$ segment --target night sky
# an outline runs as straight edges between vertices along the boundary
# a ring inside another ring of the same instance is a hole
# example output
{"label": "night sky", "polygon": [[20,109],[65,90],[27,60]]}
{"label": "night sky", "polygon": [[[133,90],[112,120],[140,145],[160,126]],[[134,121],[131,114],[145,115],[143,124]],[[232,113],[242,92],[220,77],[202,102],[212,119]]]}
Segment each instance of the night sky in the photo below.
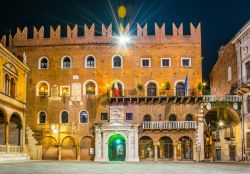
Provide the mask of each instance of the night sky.
{"label": "night sky", "polygon": [[[51,25],[55,26],[59,24],[62,25],[62,32],[66,31],[66,24],[72,25],[77,24],[81,27],[86,24],[96,23],[97,35],[101,31],[100,24],[103,23],[107,25],[112,22],[115,25],[114,13],[117,20],[117,10],[120,5],[125,5],[127,9],[127,15],[124,21],[125,24],[129,22],[134,29],[137,22],[143,25],[148,22],[149,34],[153,34],[154,22],[157,22],[160,26],[164,21],[167,26],[167,33],[171,32],[171,23],[175,22],[178,27],[182,21],[184,24],[184,34],[189,34],[189,23],[192,22],[196,25],[201,21],[202,33],[202,38],[203,72],[203,76],[206,80],[217,58],[217,52],[220,46],[227,43],[240,29],[250,18],[250,0],[49,0],[51,1],[43,0],[40,1],[36,0],[30,1],[11,0],[2,2],[1,1],[0,20],[0,35],[12,33],[16,32],[16,27],[21,27],[28,26],[31,32],[34,25],[38,27],[45,25],[45,32],[48,36],[49,26]],[[79,32],[84,32],[82,27]]]}

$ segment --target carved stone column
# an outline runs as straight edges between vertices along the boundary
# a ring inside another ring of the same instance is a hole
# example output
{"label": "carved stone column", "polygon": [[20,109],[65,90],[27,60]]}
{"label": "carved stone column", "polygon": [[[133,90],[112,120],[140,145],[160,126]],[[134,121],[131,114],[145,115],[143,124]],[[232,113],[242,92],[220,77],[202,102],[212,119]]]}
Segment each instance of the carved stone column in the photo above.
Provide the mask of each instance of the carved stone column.
{"label": "carved stone column", "polygon": [[9,153],[10,149],[9,151],[9,123],[6,123],[5,126],[5,139],[6,149],[6,153]]}
{"label": "carved stone column", "polygon": [[95,157],[94,161],[101,161],[102,157],[102,152],[103,154],[102,149],[102,142],[103,144],[101,133],[99,126],[96,126],[95,129]]}

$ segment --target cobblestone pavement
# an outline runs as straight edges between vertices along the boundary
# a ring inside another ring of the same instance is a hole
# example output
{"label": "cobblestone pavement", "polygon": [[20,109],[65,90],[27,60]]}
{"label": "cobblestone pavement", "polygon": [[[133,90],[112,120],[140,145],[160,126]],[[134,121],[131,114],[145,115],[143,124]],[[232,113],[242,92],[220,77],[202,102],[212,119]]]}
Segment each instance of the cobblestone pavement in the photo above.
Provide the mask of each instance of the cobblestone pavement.
{"label": "cobblestone pavement", "polygon": [[204,174],[236,174],[250,174],[250,164],[234,163],[212,163],[214,164],[206,163],[198,163],[180,162],[176,163],[172,162],[161,162],[155,163],[151,162],[131,163],[122,163],[120,162],[104,163],[84,162],[72,161],[32,161],[28,162],[24,162],[0,163],[0,174]]}

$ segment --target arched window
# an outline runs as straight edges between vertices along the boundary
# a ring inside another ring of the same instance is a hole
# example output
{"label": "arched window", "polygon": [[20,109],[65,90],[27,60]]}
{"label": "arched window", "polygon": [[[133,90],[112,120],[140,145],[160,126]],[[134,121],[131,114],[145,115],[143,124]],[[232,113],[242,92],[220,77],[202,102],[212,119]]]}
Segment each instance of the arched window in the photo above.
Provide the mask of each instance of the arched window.
{"label": "arched window", "polygon": [[112,60],[112,67],[115,68],[121,68],[122,66],[122,58],[119,56],[114,56]]}
{"label": "arched window", "polygon": [[81,111],[80,114],[80,123],[88,123],[88,119],[89,115],[88,117],[88,112],[84,111]]}
{"label": "arched window", "polygon": [[177,120],[175,115],[170,115],[169,117],[169,121],[176,121]]}
{"label": "arched window", "polygon": [[69,57],[66,57],[62,58],[62,68],[71,68],[71,58]]}
{"label": "arched window", "polygon": [[155,84],[153,83],[149,83],[147,87],[147,96],[156,96],[157,94],[157,89]]}
{"label": "arched window", "polygon": [[14,98],[15,97],[16,89],[16,83],[14,79],[15,78],[11,78],[10,87],[10,96]]}
{"label": "arched window", "polygon": [[62,111],[61,114],[61,123],[66,124],[64,123],[69,123],[69,113],[66,111]]}
{"label": "arched window", "polygon": [[85,67],[88,68],[95,68],[95,58],[93,56],[89,56],[86,58]]}
{"label": "arched window", "polygon": [[91,82],[88,82],[86,85],[86,95],[95,95],[96,93],[96,87],[95,83]]}
{"label": "arched window", "polygon": [[9,95],[10,89],[10,79],[8,74],[6,74],[5,77],[5,94],[8,95]]}
{"label": "arched window", "polygon": [[151,116],[149,115],[145,115],[143,119],[143,121],[151,121]]}
{"label": "arched window", "polygon": [[39,119],[38,117],[39,124],[45,124],[46,122],[46,116],[47,118],[46,112],[42,111],[40,112],[39,113]]}
{"label": "arched window", "polygon": [[176,84],[176,96],[185,96],[185,90],[184,83],[180,82]]}
{"label": "arched window", "polygon": [[[115,97],[119,97],[123,96],[123,90],[124,84],[123,83],[119,81],[118,83],[118,81],[114,81],[114,83],[113,83],[111,88],[112,92],[112,96]],[[115,93],[115,83],[117,83],[119,94],[117,93]]]}
{"label": "arched window", "polygon": [[38,95],[41,96],[48,96],[48,94],[49,88],[47,83],[43,82],[41,82],[38,87]]}
{"label": "arched window", "polygon": [[45,57],[41,57],[43,58],[40,58],[39,68],[42,69],[47,69],[48,67],[48,59]]}
{"label": "arched window", "polygon": [[186,121],[193,121],[193,119],[192,115],[188,114],[186,117]]}

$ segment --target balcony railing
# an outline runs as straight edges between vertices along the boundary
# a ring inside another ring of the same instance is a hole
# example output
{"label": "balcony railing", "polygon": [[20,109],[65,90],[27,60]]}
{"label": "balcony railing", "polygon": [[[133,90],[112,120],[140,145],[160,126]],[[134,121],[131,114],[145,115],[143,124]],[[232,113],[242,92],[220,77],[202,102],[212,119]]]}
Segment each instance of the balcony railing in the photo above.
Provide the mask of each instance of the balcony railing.
{"label": "balcony railing", "polygon": [[148,92],[144,90],[140,90],[133,89],[135,90],[124,90],[120,91],[120,95],[119,96],[115,96],[112,91],[113,90],[108,90],[107,92],[107,96],[110,97],[167,97],[175,97],[192,96],[201,96],[201,94],[198,90],[194,89],[189,89],[186,93],[185,90],[164,90],[164,89]]}
{"label": "balcony railing", "polygon": [[231,102],[235,103],[233,102],[240,102],[242,101],[241,97],[237,95],[233,95],[219,96],[207,95],[203,95],[203,101],[206,102],[213,102],[220,101]]}
{"label": "balcony railing", "polygon": [[20,146],[6,145],[0,145],[0,153],[21,153],[22,151],[22,147]]}
{"label": "balcony railing", "polygon": [[151,130],[154,129],[196,129],[197,127],[197,122],[195,121],[144,121],[142,124],[142,128],[145,129]]}
{"label": "balcony railing", "polygon": [[237,81],[233,84],[232,83],[232,88],[237,89],[241,87],[241,86],[246,84],[250,82],[250,75],[247,75],[243,77]]}

